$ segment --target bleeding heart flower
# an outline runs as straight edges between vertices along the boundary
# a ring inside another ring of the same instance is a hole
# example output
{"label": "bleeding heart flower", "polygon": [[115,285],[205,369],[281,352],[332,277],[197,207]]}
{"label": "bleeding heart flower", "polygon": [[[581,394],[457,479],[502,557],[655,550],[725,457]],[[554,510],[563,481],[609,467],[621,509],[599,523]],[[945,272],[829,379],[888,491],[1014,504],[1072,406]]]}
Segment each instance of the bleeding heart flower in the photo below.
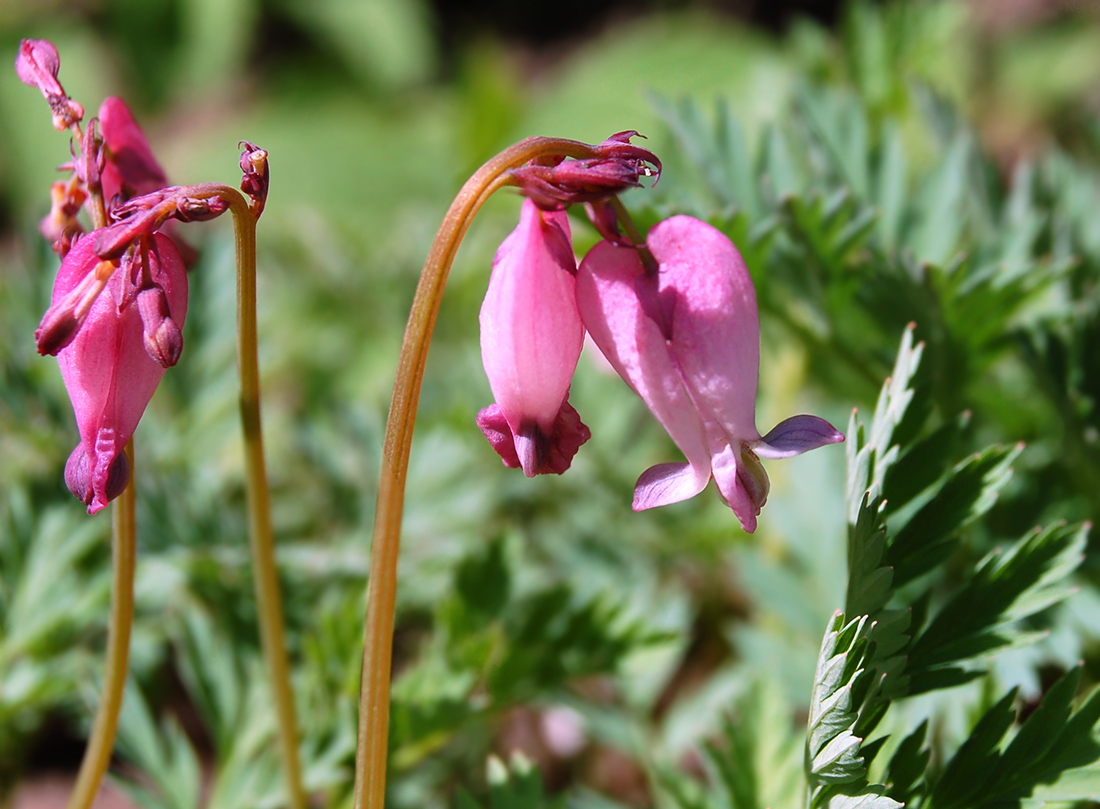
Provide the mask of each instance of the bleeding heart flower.
{"label": "bleeding heart flower", "polygon": [[182,259],[171,238],[159,233],[144,239],[116,265],[95,255],[95,233],[78,240],[63,260],[54,287],[52,303],[38,336],[41,344],[48,321],[53,324],[68,318],[75,333],[57,354],[62,376],[74,408],[81,439],[65,466],[65,480],[72,493],[88,506],[88,514],[95,514],[123,491],[130,475],[124,451],[167,366],[177,361],[182,345],[181,327],[187,311],[187,278]]}
{"label": "bleeding heart flower", "polygon": [[567,400],[570,383],[583,345],[584,333],[575,297],[576,262],[572,250],[569,224],[565,212],[545,212],[529,199],[524,201],[520,223],[499,247],[480,315],[483,362],[496,403],[480,412],[477,423],[507,467],[520,467],[528,477],[543,473],[564,473],[577,450],[591,435]]}
{"label": "bleeding heart flower", "polygon": [[704,489],[711,477],[747,532],[753,532],[769,491],[769,480],[759,458],[786,458],[823,445],[843,441],[845,437],[823,419],[808,415],[792,416],[761,438],[754,421],[759,362],[759,326],[754,287],[742,258],[730,240],[713,227],[691,217],[677,216],[659,223],[649,233],[646,244],[658,267],[648,272],[637,250],[603,241],[596,245],[582,261],[577,278],[577,297],[582,320],[592,338],[619,374],[639,395],[685,455],[688,463],[662,463],[642,473],[635,490],[634,509],[640,510],[688,499]]}

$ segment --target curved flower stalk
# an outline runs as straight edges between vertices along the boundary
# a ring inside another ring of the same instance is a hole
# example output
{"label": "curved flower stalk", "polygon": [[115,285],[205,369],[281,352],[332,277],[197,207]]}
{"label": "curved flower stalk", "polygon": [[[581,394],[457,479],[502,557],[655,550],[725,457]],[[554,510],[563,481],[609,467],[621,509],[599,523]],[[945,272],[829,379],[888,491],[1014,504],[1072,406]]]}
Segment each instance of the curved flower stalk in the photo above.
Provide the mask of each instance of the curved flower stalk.
{"label": "curved flower stalk", "polygon": [[[354,804],[356,808],[384,809],[389,725],[389,702],[397,568],[406,476],[417,405],[431,337],[449,270],[462,238],[475,214],[495,191],[506,186],[517,186],[543,211],[559,211],[572,202],[596,205],[661,170],[656,156],[628,142],[635,133],[621,133],[596,146],[564,139],[530,138],[510,147],[483,165],[463,186],[450,208],[432,244],[416,290],[402,346],[385,434],[372,542],[360,702]],[[525,274],[527,255],[548,273],[567,272],[574,262],[563,217],[541,214],[525,204],[521,224],[508,247],[503,246],[495,262],[500,274],[483,309],[483,328],[488,321],[490,331],[483,344],[498,410],[486,431],[493,446],[505,445],[502,458],[507,464],[511,457],[506,445],[513,443],[516,464],[532,474],[556,469],[555,452],[540,449],[538,434],[555,433],[547,420],[551,406],[559,414],[566,394],[546,393],[538,376],[524,374],[503,355],[509,345],[536,352],[547,345],[554,358],[556,380],[572,361],[572,350],[548,346],[540,326],[525,330],[516,320],[494,322],[526,313],[515,304],[538,297],[537,289],[560,282],[529,276],[507,279],[514,270]],[[570,307],[555,296],[552,321]],[[546,409],[526,411],[534,403]],[[539,425],[537,434],[528,429],[531,424]],[[612,228],[614,216],[605,219]]]}
{"label": "curved flower stalk", "polygon": [[576,290],[582,319],[597,346],[624,380],[640,396],[686,457],[688,462],[659,464],[642,473],[634,492],[635,511],[685,500],[701,492],[713,476],[723,500],[731,507],[746,532],[753,532],[769,491],[769,479],[759,459],[789,457],[823,445],[843,441],[845,437],[824,419],[804,414],[787,419],[762,438],[755,423],[760,337],[755,291],[740,254],[726,236],[708,224],[686,216],[675,216],[654,226],[645,242],[656,265],[656,272],[646,269],[638,250],[604,241],[596,245],[581,262]]}
{"label": "curved flower stalk", "polygon": [[[238,321],[242,421],[245,443],[249,519],[264,653],[271,674],[290,804],[297,809],[305,806],[298,761],[297,733],[286,659],[283,621],[276,573],[259,409],[259,380],[256,345],[255,226],[266,199],[269,182],[267,152],[245,141],[240,163],[244,195],[220,183],[171,188],[142,131],[123,100],[109,97],[84,130],[82,106],[68,98],[57,78],[60,62],[55,46],[43,40],[22,41],[15,68],[22,81],[39,88],[50,104],[55,127],[73,133],[73,160],[61,168],[72,174],[51,187],[51,211],[39,228],[62,259],[50,306],[34,336],[40,353],[57,355],[82,438],[65,466],[65,483],[93,515],[121,495],[115,521],[114,583],[103,694],[70,808],[90,807],[108,764],[122,699],[133,610],[133,556],[135,533],[130,452],[134,431],[166,368],[176,364],[181,356],[187,304],[185,257],[192,252],[171,230],[176,222],[204,221],[231,211],[235,226],[238,269]],[[79,213],[85,207],[95,227],[87,234]]]}

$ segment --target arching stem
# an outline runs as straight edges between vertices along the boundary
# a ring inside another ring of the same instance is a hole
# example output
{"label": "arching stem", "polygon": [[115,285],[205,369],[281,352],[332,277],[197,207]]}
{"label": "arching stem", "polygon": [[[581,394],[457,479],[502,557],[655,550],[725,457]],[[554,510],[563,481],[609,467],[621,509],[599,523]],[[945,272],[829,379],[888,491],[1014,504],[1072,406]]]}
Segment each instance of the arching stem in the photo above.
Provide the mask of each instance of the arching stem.
{"label": "arching stem", "polygon": [[354,804],[356,809],[384,809],[388,742],[390,692],[397,567],[406,477],[414,423],[429,345],[449,271],[463,237],[473,217],[493,192],[510,183],[506,172],[541,156],[560,155],[577,158],[595,157],[592,147],[577,141],[532,137],[507,149],[486,163],[466,182],[452,204],[432,244],[418,284],[404,336],[386,428],[372,542],[359,715]]}

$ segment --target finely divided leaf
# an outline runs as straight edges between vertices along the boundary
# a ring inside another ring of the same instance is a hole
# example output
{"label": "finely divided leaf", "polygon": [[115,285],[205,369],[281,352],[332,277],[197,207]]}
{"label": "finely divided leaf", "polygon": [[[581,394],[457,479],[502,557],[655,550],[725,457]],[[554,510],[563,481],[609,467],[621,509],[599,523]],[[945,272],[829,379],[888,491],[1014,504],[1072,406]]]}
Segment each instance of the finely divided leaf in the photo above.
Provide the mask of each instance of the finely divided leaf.
{"label": "finely divided leaf", "polygon": [[944,677],[962,676],[962,670],[950,664],[989,654],[1033,637],[1015,624],[1021,620],[1063,599],[1073,591],[1065,581],[1082,561],[1087,531],[1086,527],[1058,525],[1044,530],[1037,529],[1006,552],[995,550],[984,559],[962,587],[938,613],[910,647],[907,672],[912,680],[910,693],[921,693],[942,684]]}

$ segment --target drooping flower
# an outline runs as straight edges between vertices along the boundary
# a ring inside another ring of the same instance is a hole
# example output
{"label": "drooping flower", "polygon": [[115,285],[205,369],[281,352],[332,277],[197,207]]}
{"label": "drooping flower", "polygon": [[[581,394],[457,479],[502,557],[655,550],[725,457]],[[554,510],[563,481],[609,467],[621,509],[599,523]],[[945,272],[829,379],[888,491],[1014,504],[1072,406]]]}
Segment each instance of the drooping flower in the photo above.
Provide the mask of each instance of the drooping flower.
{"label": "drooping flower", "polygon": [[[167,187],[167,177],[125,102],[115,97],[104,100],[98,117],[79,127],[84,108],[69,99],[57,79],[60,62],[55,46],[43,40],[23,40],[15,67],[22,81],[38,87],[49,102],[57,128],[73,127],[72,160],[61,168],[72,173],[66,182],[55,183],[51,189],[51,212],[40,228],[62,259],[50,305],[34,335],[39,352],[57,356],[82,439],[65,464],[65,481],[92,515],[121,493],[130,477],[125,449],[166,368],[179,361],[183,345],[182,331],[187,309],[187,280],[181,245],[165,232],[176,221],[209,220],[227,210],[229,202],[201,187]],[[86,236],[79,215],[84,204],[97,227]],[[254,173],[266,182],[266,152],[261,160],[250,158]],[[254,192],[267,191],[264,183],[254,179]],[[249,144],[250,156],[262,152]]]}
{"label": "drooping flower", "polygon": [[759,326],[754,287],[739,252],[719,230],[691,217],[677,216],[657,224],[647,236],[647,246],[658,266],[648,272],[637,250],[602,241],[586,255],[578,271],[577,294],[582,321],[599,348],[623,379],[638,393],[687,458],[687,463],[664,463],[646,470],[637,481],[633,507],[638,511],[687,499],[704,490],[712,475],[720,493],[747,532],[753,532],[769,491],[769,479],[759,459],[789,457],[823,445],[845,440],[826,420],[804,414],[785,420],[762,438],[755,425],[755,409],[759,364]]}
{"label": "drooping flower", "polygon": [[187,311],[187,275],[179,253],[171,239],[160,233],[142,239],[118,264],[101,259],[95,252],[96,232],[78,240],[62,261],[53,292],[52,305],[38,336],[41,347],[47,323],[66,317],[75,325],[69,341],[56,352],[62,375],[72,403],[81,439],[65,466],[65,484],[93,515],[122,492],[130,476],[124,450],[168,365],[174,364],[182,348],[182,327]]}
{"label": "drooping flower", "polygon": [[575,291],[576,262],[572,250],[569,224],[565,212],[545,212],[529,199],[523,203],[520,223],[499,247],[480,315],[482,358],[496,403],[478,413],[478,424],[507,467],[520,467],[528,477],[543,473],[564,473],[577,450],[591,434],[567,399],[571,380],[583,345],[584,333],[577,307]]}
{"label": "drooping flower", "polygon": [[[525,195],[520,223],[499,248],[480,316],[483,361],[496,402],[478,414],[478,425],[507,467],[520,467],[528,477],[549,472],[562,474],[591,433],[567,399],[571,380],[581,351],[585,332],[577,309],[575,291],[576,263],[565,209],[575,203],[600,208],[615,194],[640,185],[640,177],[658,177],[661,164],[654,154],[629,142],[636,132],[620,132],[590,150],[591,156],[580,160],[551,155],[509,171],[510,182]],[[617,227],[614,216],[600,210],[592,219],[607,238],[614,238]]]}

